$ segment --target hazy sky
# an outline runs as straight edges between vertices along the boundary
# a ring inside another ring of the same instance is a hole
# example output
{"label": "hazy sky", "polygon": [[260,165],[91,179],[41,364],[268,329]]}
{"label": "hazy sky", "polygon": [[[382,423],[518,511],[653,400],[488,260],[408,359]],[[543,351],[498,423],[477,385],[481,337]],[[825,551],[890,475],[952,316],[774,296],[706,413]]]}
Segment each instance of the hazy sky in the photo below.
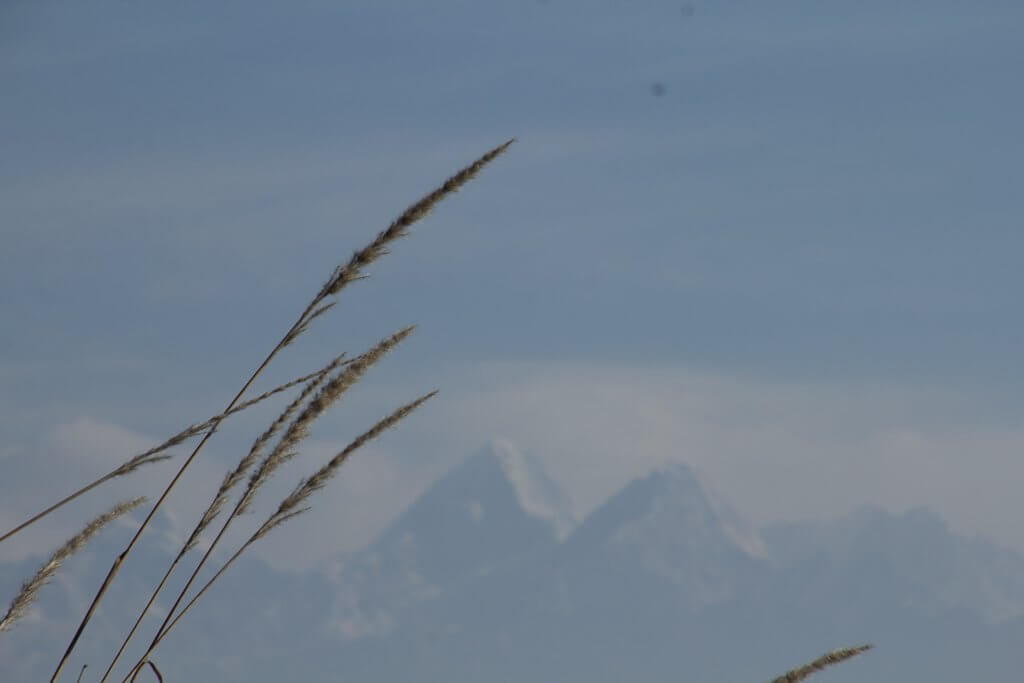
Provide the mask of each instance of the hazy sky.
{"label": "hazy sky", "polygon": [[[264,552],[280,566],[316,564],[311,534],[327,534],[339,548],[356,547],[447,467],[498,437],[541,458],[584,513],[630,478],[667,459],[694,463],[745,514],[758,521],[837,514],[865,503],[931,506],[958,529],[981,532],[1024,551],[1021,392],[1024,388],[1020,161],[1024,156],[1019,2],[754,0],[547,2],[63,2],[6,0],[0,10],[0,526],[5,527],[147,444],[220,409],[334,267],[410,203],[481,152],[514,135],[518,143],[429,218],[282,359],[266,383],[317,367],[337,351],[360,349],[407,323],[420,323],[418,332],[317,429],[307,457],[279,477],[284,488],[374,418],[429,388],[442,389],[432,405],[355,460],[314,513]],[[223,430],[173,509],[187,527],[198,504],[270,412]],[[45,551],[83,514],[77,510],[4,552]],[[171,471],[166,466],[119,485],[122,492],[154,489]],[[82,506],[102,509],[110,498],[97,493]]]}

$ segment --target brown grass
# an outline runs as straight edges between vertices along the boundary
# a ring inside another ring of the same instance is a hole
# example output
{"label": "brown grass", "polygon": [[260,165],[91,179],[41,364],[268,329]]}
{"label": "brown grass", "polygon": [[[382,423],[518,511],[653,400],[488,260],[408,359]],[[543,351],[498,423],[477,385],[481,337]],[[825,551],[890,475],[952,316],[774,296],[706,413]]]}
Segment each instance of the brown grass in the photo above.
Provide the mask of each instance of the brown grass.
{"label": "brown grass", "polygon": [[[202,438],[173,475],[121,553],[117,555],[52,674],[51,683],[58,679],[104,596],[154,516],[223,421],[238,412],[301,384],[302,390],[263,431],[233,469],[225,474],[221,485],[140,612],[101,679],[106,681],[171,575],[197,545],[234,494],[237,501],[192,572],[141,658],[128,671],[123,680],[134,680],[147,665],[159,680],[163,678],[151,657],[160,643],[250,545],[306,511],[314,494],[325,487],[354,452],[395,425],[437,393],[430,392],[385,416],[297,485],[203,585],[192,595],[188,592],[234,519],[252,507],[259,489],[276,471],[299,454],[299,448],[315,422],[364,376],[365,372],[413,331],[407,326],[352,360],[345,360],[342,353],[317,371],[295,379],[255,397],[243,400],[250,387],[282,350],[310,330],[312,323],[333,310],[337,302],[335,298],[347,285],[366,276],[365,270],[443,199],[460,189],[513,143],[511,139],[484,154],[409,207],[369,243],[337,267],[220,413],[190,426],[158,445],[129,459],[111,471],[20,524],[0,538],[4,540],[111,479],[129,474],[143,466],[168,459],[167,450],[197,436]],[[25,614],[41,588],[73,553],[85,545],[102,527],[144,502],[143,497],[120,504],[93,520],[61,546],[21,588],[0,623],[0,633],[9,629]],[[801,680],[825,668],[866,651],[870,646],[834,651],[773,681],[787,683]],[[240,494],[233,493],[247,477],[249,481]],[[269,443],[280,434],[277,443],[267,452]]]}
{"label": "brown grass", "polygon": [[56,573],[66,560],[88,543],[91,538],[107,525],[147,500],[143,497],[131,500],[123,501],[87,523],[83,529],[73,536],[55,551],[30,579],[25,582],[12,601],[5,615],[0,621],[0,632],[8,630],[27,613],[29,607],[36,599],[40,590]]}
{"label": "brown grass", "polygon": [[[276,469],[297,454],[296,448],[308,436],[310,425],[362,377],[366,370],[375,363],[388,351],[407,337],[414,328],[410,326],[383,340],[370,350],[349,362],[308,401],[305,407],[292,422],[273,450],[266,456],[257,470],[250,478],[247,488],[198,563],[158,629],[153,641],[154,645],[233,521],[250,507],[256,493]],[[177,562],[174,562],[149,599],[107,671],[108,676],[146,612],[155,600]],[[285,411],[257,441],[249,455],[258,450],[257,445],[270,439],[294,411],[300,401],[296,401]],[[241,472],[229,474],[229,478],[242,477]],[[250,458],[246,456],[235,472],[241,469],[244,462]]]}
{"label": "brown grass", "polygon": [[[302,334],[309,330],[311,323],[331,310],[336,302],[328,300],[339,294],[348,284],[365,276],[365,268],[387,253],[390,244],[408,234],[408,229],[432,210],[439,202],[459,189],[479,173],[482,168],[502,154],[514,142],[510,140],[489,151],[447,179],[437,188],[410,206],[370,243],[354,253],[347,262],[337,267],[294,322],[251,374],[220,414],[200,426],[202,438],[172,477],[122,552],[116,557],[64,652],[51,678],[51,683],[59,678],[78,642],[123,565],[125,558],[131,553],[153,518],[224,419],[240,406],[247,391],[283,348],[291,344]],[[295,455],[294,450],[312,421],[357,380],[376,358],[362,357],[362,363],[357,366],[358,359],[326,383],[319,393],[310,401],[289,428],[272,454],[262,462],[256,473],[250,479],[249,494],[242,497],[241,510],[247,508],[257,487],[280,465]],[[379,353],[377,357],[409,333],[404,329]],[[141,459],[132,464],[139,466],[145,461]],[[355,365],[359,371],[349,371]],[[305,421],[302,416],[313,416]],[[330,387],[332,393],[324,393]]]}
{"label": "brown grass", "polygon": [[809,663],[788,672],[779,677],[773,679],[772,683],[794,683],[804,680],[814,674],[865,652],[874,646],[868,644],[856,647],[836,650],[827,653]]}
{"label": "brown grass", "polygon": [[164,452],[201,433],[220,421],[297,385],[316,377],[322,377],[323,369],[314,373],[297,378],[237,405],[229,411],[187,427],[160,444],[130,458],[114,469],[51,505],[0,536],[0,542],[4,541],[60,508],[102,484],[114,478],[127,475],[145,465],[168,459],[172,456]]}
{"label": "brown grass", "polygon": [[255,441],[248,452],[238,463],[235,468],[226,474],[219,489],[175,558],[171,563],[128,632],[104,674],[104,679],[110,674],[143,620],[176,568],[187,553],[197,545],[203,532],[213,521],[228,501],[232,489],[245,478],[246,473],[258,459],[265,444],[270,441],[303,403],[344,360],[345,354],[341,354],[316,373],[300,378],[306,381],[306,385],[300,393]]}
{"label": "brown grass", "polygon": [[[303,481],[280,503],[278,507],[250,537],[221,567],[217,572],[182,609],[175,612],[178,602],[171,610],[146,652],[133,667],[126,679],[136,676],[159,643],[181,619],[184,615],[226,571],[242,553],[255,542],[286,522],[309,510],[303,505],[313,493],[323,488],[352,453],[399,422],[438,392],[432,391],[395,411],[379,421],[370,429],[356,438],[315,473]],[[188,586],[179,594],[179,601],[186,593]]]}

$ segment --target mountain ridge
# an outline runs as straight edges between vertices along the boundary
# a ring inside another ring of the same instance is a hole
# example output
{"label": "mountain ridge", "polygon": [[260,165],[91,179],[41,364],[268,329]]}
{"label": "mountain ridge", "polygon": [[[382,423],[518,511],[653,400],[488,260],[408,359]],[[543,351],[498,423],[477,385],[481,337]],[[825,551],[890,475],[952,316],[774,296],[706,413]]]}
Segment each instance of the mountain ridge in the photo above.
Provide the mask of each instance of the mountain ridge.
{"label": "mountain ridge", "polygon": [[[1020,662],[1019,643],[1024,641],[1024,558],[983,539],[958,537],[932,511],[914,510],[899,514],[868,507],[838,519],[755,526],[743,519],[686,464],[671,464],[629,482],[565,534],[557,526],[569,502],[513,444],[492,443],[456,465],[432,485],[363,550],[338,556],[323,569],[297,574],[273,569],[257,556],[244,557],[160,650],[163,673],[181,679],[216,676],[220,680],[272,681],[285,677],[460,683],[479,680],[610,683],[632,678],[658,681],[758,680],[833,647],[875,641],[877,650],[831,675],[832,681],[1010,679]],[[116,551],[121,542],[116,533],[98,540],[61,580],[46,589],[34,618],[0,640],[0,680],[34,680],[46,675],[52,653],[40,644],[60,641],[77,620],[81,601],[107,564],[98,559]],[[157,534],[135,558],[118,595],[142,595],[169,558],[163,536],[176,534],[174,520],[161,520]],[[136,598],[112,600],[80,652],[92,664],[108,654],[105,644],[137,607]],[[0,575],[12,577],[31,563],[0,563]]]}

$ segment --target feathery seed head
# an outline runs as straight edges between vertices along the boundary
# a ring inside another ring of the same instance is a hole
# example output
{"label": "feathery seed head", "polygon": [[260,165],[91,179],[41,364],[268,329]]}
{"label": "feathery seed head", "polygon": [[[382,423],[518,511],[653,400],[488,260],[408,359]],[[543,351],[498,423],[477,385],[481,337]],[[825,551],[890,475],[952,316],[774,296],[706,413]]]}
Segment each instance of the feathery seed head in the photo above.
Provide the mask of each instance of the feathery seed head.
{"label": "feathery seed head", "polygon": [[408,234],[407,229],[430,212],[441,200],[459,189],[477,175],[481,169],[500,155],[516,140],[513,138],[487,152],[482,156],[450,177],[440,186],[409,207],[369,244],[354,253],[347,264],[336,267],[331,276],[323,286],[307,310],[311,311],[325,298],[336,294],[349,283],[362,277],[362,269],[387,253],[387,244]]}
{"label": "feathery seed head", "polygon": [[310,426],[320,416],[363,376],[366,370],[376,362],[391,349],[411,334],[415,327],[411,324],[380,342],[370,350],[348,362],[344,368],[322,386],[288,427],[271,453],[267,455],[256,470],[250,477],[248,486],[238,506],[238,513],[246,512],[251,505],[252,499],[258,489],[278,467],[294,457],[298,444],[308,436]]}
{"label": "feathery seed head", "polygon": [[323,382],[331,372],[341,365],[346,354],[343,353],[315,373],[305,376],[306,385],[300,393],[254,442],[249,451],[238,463],[234,469],[226,474],[222,483],[210,505],[204,513],[178,555],[183,556],[197,545],[202,532],[211,524],[226,504],[231,491],[245,476],[258,459],[264,447],[284,425],[301,405]]}
{"label": "feathery seed head", "polygon": [[856,647],[836,650],[832,651],[805,665],[790,671],[772,681],[772,683],[796,683],[805,679],[817,672],[858,655],[872,648],[871,644]]}
{"label": "feathery seed head", "polygon": [[39,569],[34,576],[23,584],[19,592],[12,601],[7,612],[0,621],[0,632],[10,629],[13,623],[24,616],[32,602],[36,599],[38,592],[53,576],[65,561],[84,546],[101,529],[119,517],[145,502],[147,498],[142,497],[132,500],[122,501],[87,524],[83,529],[57,549]]}
{"label": "feathery seed head", "polygon": [[313,493],[323,488],[352,453],[396,424],[439,392],[435,390],[403,406],[376,423],[373,427],[356,438],[319,470],[311,476],[303,481],[284,499],[275,513],[271,515],[254,535],[253,540],[261,537],[290,518],[303,511],[297,508]]}

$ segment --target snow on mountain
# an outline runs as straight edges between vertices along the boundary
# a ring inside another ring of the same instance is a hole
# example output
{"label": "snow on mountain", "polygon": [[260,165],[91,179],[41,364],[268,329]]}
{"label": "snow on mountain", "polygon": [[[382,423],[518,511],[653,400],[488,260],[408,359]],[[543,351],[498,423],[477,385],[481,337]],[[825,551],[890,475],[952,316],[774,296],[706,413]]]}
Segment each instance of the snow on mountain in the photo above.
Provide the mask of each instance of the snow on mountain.
{"label": "snow on mountain", "polygon": [[495,439],[487,449],[498,459],[506,476],[516,492],[521,506],[530,516],[547,521],[551,525],[558,540],[564,540],[576,525],[576,520],[571,510],[570,502],[558,485],[549,477],[538,460],[521,452],[513,443],[503,439]]}
{"label": "snow on mountain", "polygon": [[338,559],[328,572],[337,587],[335,598],[335,630],[346,638],[387,634],[397,626],[401,612],[421,603],[439,598],[460,584],[485,575],[516,557],[553,546],[571,527],[568,502],[536,462],[524,455],[508,442],[496,442],[452,469],[425,492],[370,547],[352,557]]}
{"label": "snow on mountain", "polygon": [[[298,574],[275,570],[255,556],[244,557],[158,652],[164,674],[178,680],[408,680],[455,683],[477,680],[612,683],[624,680],[675,681],[759,680],[834,647],[870,641],[879,647],[854,666],[836,669],[829,680],[1010,680],[1019,668],[1019,644],[1024,636],[1024,558],[981,539],[956,536],[933,514],[919,509],[899,516],[869,508],[839,520],[774,525],[760,530],[747,523],[687,465],[671,465],[629,483],[567,534],[568,504],[537,464],[506,442],[496,442],[459,464],[428,489],[372,545],[321,570]],[[47,587],[32,619],[0,640],[0,680],[37,680],[49,674],[54,660],[124,539],[126,529],[112,529],[71,562],[59,580]],[[168,561],[166,538],[179,535],[180,523],[161,516],[149,541],[141,545],[80,646],[79,660],[101,667]],[[10,591],[42,558],[0,563],[0,576]]]}
{"label": "snow on mountain", "polygon": [[676,598],[684,598],[692,607],[711,604],[734,597],[750,576],[764,570],[766,552],[757,530],[738,516],[723,500],[707,491],[694,471],[684,464],[672,464],[632,482],[592,513],[569,538],[560,553],[574,566],[594,564],[594,555],[601,556],[600,565],[614,563],[638,578],[643,575],[664,581],[671,586]]}

